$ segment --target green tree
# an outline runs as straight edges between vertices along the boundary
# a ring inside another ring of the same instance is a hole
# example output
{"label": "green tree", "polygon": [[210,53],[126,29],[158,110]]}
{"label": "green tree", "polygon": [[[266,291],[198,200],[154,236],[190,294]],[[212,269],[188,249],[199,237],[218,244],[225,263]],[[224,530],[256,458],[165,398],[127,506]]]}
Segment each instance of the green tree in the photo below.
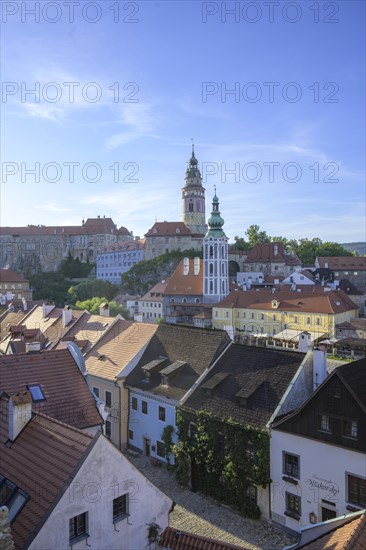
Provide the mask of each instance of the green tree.
{"label": "green tree", "polygon": [[118,291],[118,287],[106,281],[96,279],[94,280],[87,280],[69,288],[68,293],[70,302],[74,304],[78,301],[84,301],[96,297],[103,297],[109,301],[114,298]]}
{"label": "green tree", "polygon": [[99,310],[101,303],[105,302],[109,303],[110,315],[114,317],[119,314],[123,316],[127,321],[131,318],[128,310],[114,301],[109,302],[103,297],[95,297],[82,301],[77,301],[74,306],[74,309],[82,310],[86,310],[94,314],[99,314]]}
{"label": "green tree", "polygon": [[234,244],[230,246],[232,250],[240,250],[247,251],[251,249],[251,246],[249,242],[245,241],[245,239],[241,237],[237,236],[235,236],[234,239]]}
{"label": "green tree", "polygon": [[264,231],[260,231],[260,227],[257,225],[251,225],[246,231],[245,233],[248,238],[249,243],[251,247],[253,247],[257,244],[262,243],[266,243],[270,242],[270,238],[266,232]]}
{"label": "green tree", "polygon": [[341,245],[339,243],[333,242],[322,242],[317,248],[317,256],[352,256],[352,252],[351,252],[346,249]]}

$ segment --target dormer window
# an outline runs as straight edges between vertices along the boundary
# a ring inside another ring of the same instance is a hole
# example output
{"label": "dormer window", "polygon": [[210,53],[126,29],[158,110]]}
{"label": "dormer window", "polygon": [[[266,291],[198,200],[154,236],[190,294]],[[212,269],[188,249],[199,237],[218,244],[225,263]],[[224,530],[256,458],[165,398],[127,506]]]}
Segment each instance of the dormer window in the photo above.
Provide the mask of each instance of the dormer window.
{"label": "dormer window", "polygon": [[180,229],[178,228],[176,228],[176,234],[180,234]]}
{"label": "dormer window", "polygon": [[30,392],[32,397],[32,401],[35,402],[45,401],[46,399],[41,387],[39,384],[31,384],[33,385],[28,385],[28,389]]}

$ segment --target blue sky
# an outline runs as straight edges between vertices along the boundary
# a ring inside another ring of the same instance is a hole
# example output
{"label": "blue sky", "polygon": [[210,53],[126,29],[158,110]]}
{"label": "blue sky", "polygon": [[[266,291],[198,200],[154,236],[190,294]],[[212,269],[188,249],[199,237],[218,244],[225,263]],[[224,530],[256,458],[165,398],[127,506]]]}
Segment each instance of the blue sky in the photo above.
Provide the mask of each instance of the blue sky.
{"label": "blue sky", "polygon": [[[257,224],[271,235],[282,235],[290,238],[315,237],[342,242],[365,239],[365,79],[365,3],[360,1],[320,2],[247,2],[152,1],[131,2],[126,1],[75,2],[73,22],[65,2],[40,2],[39,16],[27,12],[36,2],[2,2],[2,27],[2,148],[1,225],[54,224],[80,224],[83,218],[105,215],[141,236],[157,221],[181,219],[181,188],[193,138],[206,189],[206,209],[209,213],[215,184],[228,237],[241,236],[249,225]],[[38,163],[39,181],[28,171]],[[72,179],[70,163],[75,163]],[[237,6],[236,14],[227,13]],[[35,95],[25,92],[35,88]]]}

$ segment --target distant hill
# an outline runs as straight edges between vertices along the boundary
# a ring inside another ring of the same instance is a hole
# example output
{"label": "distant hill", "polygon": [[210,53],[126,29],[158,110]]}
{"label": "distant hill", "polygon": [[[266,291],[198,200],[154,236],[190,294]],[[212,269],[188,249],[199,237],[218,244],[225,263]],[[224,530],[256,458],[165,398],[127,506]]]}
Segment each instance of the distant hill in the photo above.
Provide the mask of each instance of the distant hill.
{"label": "distant hill", "polygon": [[342,243],[342,246],[346,249],[351,252],[355,251],[361,256],[365,255],[366,253],[366,243],[364,242],[352,242],[350,243]]}

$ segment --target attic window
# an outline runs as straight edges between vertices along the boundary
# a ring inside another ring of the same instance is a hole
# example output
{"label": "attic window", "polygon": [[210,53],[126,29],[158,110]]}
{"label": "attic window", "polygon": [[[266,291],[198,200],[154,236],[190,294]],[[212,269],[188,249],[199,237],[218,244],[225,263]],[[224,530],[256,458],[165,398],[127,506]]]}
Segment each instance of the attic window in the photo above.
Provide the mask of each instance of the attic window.
{"label": "attic window", "polygon": [[180,233],[180,229],[178,228],[176,228],[176,233],[179,234]]}
{"label": "attic window", "polygon": [[46,399],[40,385],[39,384],[35,384],[33,385],[28,385],[27,387],[31,394],[33,403],[34,402],[45,401]]}
{"label": "attic window", "polygon": [[153,233],[157,233],[157,229],[155,227],[153,230]]}
{"label": "attic window", "polygon": [[106,356],[102,354],[103,355],[100,355],[98,356],[98,360],[103,361],[107,360],[106,359]]}

